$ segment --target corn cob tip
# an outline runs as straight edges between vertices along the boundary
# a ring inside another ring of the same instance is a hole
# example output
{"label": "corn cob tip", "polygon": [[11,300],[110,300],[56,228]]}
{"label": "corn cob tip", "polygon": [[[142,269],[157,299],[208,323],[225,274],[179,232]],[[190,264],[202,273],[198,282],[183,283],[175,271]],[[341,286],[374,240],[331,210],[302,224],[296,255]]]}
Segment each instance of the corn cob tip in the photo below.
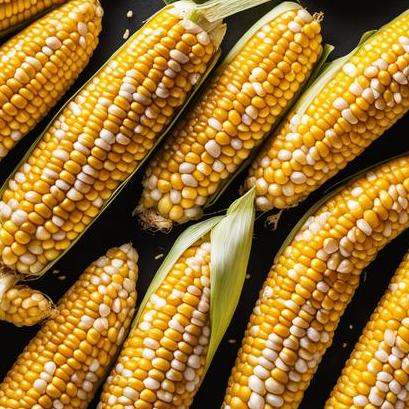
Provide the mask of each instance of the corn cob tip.
{"label": "corn cob tip", "polygon": [[146,209],[140,202],[133,212],[133,216],[136,216],[141,226],[144,230],[157,231],[166,232],[166,233],[170,232],[173,226],[173,221],[162,216],[157,212],[153,209]]}
{"label": "corn cob tip", "polygon": [[18,327],[35,325],[50,317],[55,315],[56,311],[55,307],[51,299],[46,295],[25,285],[16,285],[18,278],[15,274],[4,273],[0,278],[0,319],[13,324]]}
{"label": "corn cob tip", "polygon": [[54,315],[56,311],[53,301],[48,296],[37,290],[32,289],[25,285],[16,285],[21,278],[6,267],[1,267],[0,278],[0,320],[6,321],[13,324],[18,327],[35,325]]}
{"label": "corn cob tip", "polygon": [[126,254],[131,262],[136,263],[138,262],[139,256],[136,250],[133,246],[131,242],[127,243],[126,243],[119,247],[120,250]]}
{"label": "corn cob tip", "polygon": [[313,18],[316,22],[320,23],[324,20],[324,16],[325,16],[323,11],[319,11],[321,12],[317,12],[313,14]]}

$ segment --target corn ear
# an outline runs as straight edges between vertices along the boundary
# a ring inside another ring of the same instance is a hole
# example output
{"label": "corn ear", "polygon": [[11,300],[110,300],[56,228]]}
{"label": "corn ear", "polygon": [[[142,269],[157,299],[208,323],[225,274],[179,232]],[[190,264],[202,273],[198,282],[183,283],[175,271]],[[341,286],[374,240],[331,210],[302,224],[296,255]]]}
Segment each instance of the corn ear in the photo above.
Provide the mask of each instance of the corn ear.
{"label": "corn ear", "polygon": [[58,303],[56,316],[47,321],[21,354],[0,385],[0,407],[11,409],[69,408],[86,409],[91,401],[100,383],[105,376],[129,329],[134,311],[136,300],[135,286],[138,272],[137,263],[137,253],[129,243],[117,248],[111,249],[102,257],[90,265]]}
{"label": "corn ear", "polygon": [[193,3],[184,1],[164,8],[155,15],[137,32],[126,43],[64,107],[39,138],[0,190],[0,263],[9,269],[10,274],[18,273],[22,276],[39,276],[52,266],[81,236],[93,221],[103,212],[142,164],[204,79],[217,59],[219,46],[225,32],[225,26],[221,21],[209,23],[203,15],[197,13]]}
{"label": "corn ear", "polygon": [[252,314],[230,378],[223,405],[223,409],[258,409],[268,407],[297,408],[327,348],[331,345],[335,330],[344,311],[359,284],[359,277],[363,270],[384,246],[409,226],[409,155],[407,154],[368,171],[349,182],[347,186],[340,186],[311,209],[292,231],[278,253]]}
{"label": "corn ear", "polygon": [[128,338],[113,370],[104,387],[98,409],[113,409],[121,405],[138,408],[152,407],[173,409],[189,407],[202,381],[235,310],[245,277],[251,245],[254,219],[254,192],[250,191],[231,206],[226,215],[210,219],[188,228],[178,239],[155,276],[139,309]]}
{"label": "corn ear", "polygon": [[250,168],[250,172],[245,184],[247,188],[256,186],[256,203],[259,210],[269,210],[273,208],[287,208],[297,204],[355,158],[372,142],[380,136],[409,110],[409,10],[376,32],[372,32],[365,36],[357,48],[348,55],[332,63],[306,92],[278,129],[267,142]]}
{"label": "corn ear", "polygon": [[17,326],[32,326],[42,321],[50,316],[55,312],[52,301],[45,295],[40,292],[24,285],[14,285],[17,281],[17,277],[12,275],[7,275],[5,279],[1,281],[2,285],[0,289],[0,319],[11,323]]}
{"label": "corn ear", "polygon": [[[102,9],[99,4],[98,0],[73,0],[46,15],[0,46],[0,159],[5,157],[15,144],[29,133],[50,111],[68,90],[86,66],[98,43],[98,37],[101,31]],[[4,3],[9,7],[13,3]]]}
{"label": "corn ear", "polygon": [[18,29],[33,20],[40,17],[43,14],[52,8],[64,3],[67,0],[33,0],[29,1],[21,0],[0,0],[0,37],[8,34]]}
{"label": "corn ear", "polygon": [[188,113],[176,126],[162,148],[148,166],[143,183],[144,190],[136,211],[145,227],[166,230],[171,228],[173,223],[183,223],[201,216],[204,208],[223,188],[256,149],[278,121],[280,117],[295,100],[298,92],[308,79],[322,52],[319,22],[298,4],[286,2],[275,8],[251,28],[233,49],[219,68],[214,79],[209,85],[202,97],[197,100]]}
{"label": "corn ear", "polygon": [[325,409],[354,409],[380,407],[386,409],[406,409],[408,400],[409,362],[408,356],[409,350],[409,318],[408,314],[409,286],[409,258],[407,254],[394,275],[388,289],[375,310],[366,326],[325,406]]}

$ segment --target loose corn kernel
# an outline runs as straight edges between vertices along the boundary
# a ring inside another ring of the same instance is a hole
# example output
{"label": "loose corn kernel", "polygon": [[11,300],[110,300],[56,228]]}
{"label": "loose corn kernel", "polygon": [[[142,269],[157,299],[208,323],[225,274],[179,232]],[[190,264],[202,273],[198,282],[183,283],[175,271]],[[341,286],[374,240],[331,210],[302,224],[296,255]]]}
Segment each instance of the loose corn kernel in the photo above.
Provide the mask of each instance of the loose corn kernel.
{"label": "loose corn kernel", "polygon": [[[141,201],[136,210],[140,215],[143,225],[149,228],[169,229],[173,223],[183,223],[200,217],[204,206],[210,199],[237,170],[262,141],[285,110],[294,100],[297,92],[308,78],[322,50],[321,43],[320,25],[307,11],[295,5],[287,9],[267,22],[254,33],[240,50],[223,64],[207,90],[190,111],[179,123],[157,155],[148,166],[143,183],[144,189]],[[187,190],[196,192],[185,205],[181,204],[183,193]],[[282,94],[280,87],[284,87],[284,81],[291,85],[291,91]],[[298,75],[290,80],[285,77],[290,70],[297,70]],[[306,30],[313,31],[312,37],[307,39]],[[298,45],[299,53],[293,53],[291,49]],[[272,97],[279,92],[279,98]],[[306,61],[301,64],[302,57]]]}
{"label": "loose corn kernel", "polygon": [[[87,228],[119,187],[136,169],[155,144],[174,116],[187,100],[197,80],[203,76],[215,55],[225,31],[223,23],[212,24],[209,33],[199,26],[184,18],[183,12],[175,6],[168,6],[150,19],[69,103],[49,126],[29,157],[9,180],[0,199],[0,254],[2,263],[22,274],[39,274],[54,260]],[[193,61],[194,55],[190,45],[184,42],[182,35],[193,32],[198,42],[206,43],[206,55]],[[166,58],[166,67],[157,68],[157,58]],[[171,89],[164,85],[164,79],[172,79]],[[178,97],[170,97],[177,90]],[[17,250],[13,245],[16,241],[19,245]],[[181,47],[187,52],[179,51]],[[29,228],[23,229],[25,223]]]}
{"label": "loose corn kernel", "polygon": [[210,333],[209,322],[210,282],[210,258],[211,244],[207,241],[200,241],[185,251],[156,291],[151,295],[138,320],[133,327],[114,368],[104,387],[98,409],[115,409],[120,406],[136,408],[162,408],[175,409],[190,406],[204,375]]}
{"label": "loose corn kernel", "polygon": [[[88,63],[91,56],[98,43],[98,36],[101,30],[102,9],[99,4],[98,0],[74,0],[49,13],[12,38],[0,47],[0,134],[0,159],[6,156],[16,143],[30,132],[50,111],[71,86]],[[14,1],[9,3],[0,4],[0,29],[3,22],[1,18],[1,7],[17,7]],[[25,175],[19,174],[21,184]],[[31,3],[22,1],[21,5]]]}
{"label": "loose corn kernel", "polygon": [[39,332],[30,342],[0,385],[0,407],[15,408],[54,408],[71,407],[81,409],[87,408],[121,344],[129,328],[136,303],[137,253],[129,243],[118,248],[114,248],[89,266],[74,285],[62,298],[56,307],[58,312],[54,317],[47,321]]}
{"label": "loose corn kernel", "polygon": [[[230,378],[224,402],[223,409],[278,407],[292,409],[298,408],[303,396],[326,350],[331,344],[334,333],[344,311],[359,284],[360,273],[375,258],[378,251],[409,226],[409,208],[406,203],[409,192],[409,155],[386,163],[349,184],[339,193],[327,200],[314,214],[309,217],[290,243],[279,255],[269,274],[250,319],[243,342]],[[380,198],[389,195],[394,204],[387,209],[383,207]],[[377,216],[385,212],[387,217],[376,220],[364,209],[371,209]]]}
{"label": "loose corn kernel", "polygon": [[[361,153],[369,144],[380,136],[409,110],[409,13],[404,13],[371,37],[345,61],[339,70],[320,88],[314,94],[307,104],[306,108],[299,112],[297,106],[293,109],[280,127],[262,149],[250,168],[249,175],[245,183],[246,188],[263,186],[263,189],[257,189],[256,203],[259,210],[268,210],[274,208],[287,208],[297,204],[340,170]],[[396,66],[398,61],[402,64],[393,75],[389,75],[389,71]]]}
{"label": "loose corn kernel", "polygon": [[[325,406],[326,409],[344,408],[348,407],[352,409],[377,407],[386,408],[405,408],[409,397],[407,388],[409,379],[409,323],[408,310],[409,258],[407,254],[393,277],[388,289],[372,315],[362,334]],[[367,373],[373,375],[368,378]]]}

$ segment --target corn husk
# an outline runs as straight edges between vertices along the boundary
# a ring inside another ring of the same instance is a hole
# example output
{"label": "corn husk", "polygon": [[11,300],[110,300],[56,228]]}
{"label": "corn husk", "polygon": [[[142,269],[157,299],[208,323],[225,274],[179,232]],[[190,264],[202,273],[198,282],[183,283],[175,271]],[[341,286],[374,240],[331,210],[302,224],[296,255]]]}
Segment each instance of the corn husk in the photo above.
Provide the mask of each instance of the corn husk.
{"label": "corn husk", "polygon": [[255,190],[252,189],[232,204],[228,210],[225,216],[217,216],[196,224],[186,229],[179,237],[160,267],[150,285],[140,306],[132,327],[137,326],[143,311],[149,299],[157,290],[181,255],[192,245],[206,235],[210,234],[211,249],[211,287],[210,310],[210,338],[206,366],[207,370],[232,318],[240,297],[246,274],[252,241],[255,212],[254,204]]}
{"label": "corn husk", "polygon": [[[218,20],[223,19],[239,12],[252,8],[270,1],[274,4],[282,0],[190,0],[197,5],[196,8],[198,12],[206,16],[206,19],[210,22],[214,22]],[[177,2],[177,0],[164,0],[165,4],[171,4]]]}

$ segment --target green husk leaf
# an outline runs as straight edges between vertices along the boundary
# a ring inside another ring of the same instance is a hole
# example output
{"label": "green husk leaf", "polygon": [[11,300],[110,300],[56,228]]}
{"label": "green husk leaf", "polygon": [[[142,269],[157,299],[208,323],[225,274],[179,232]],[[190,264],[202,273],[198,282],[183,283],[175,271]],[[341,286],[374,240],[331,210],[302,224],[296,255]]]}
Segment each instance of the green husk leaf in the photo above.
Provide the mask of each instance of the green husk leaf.
{"label": "green husk leaf", "polygon": [[[297,93],[294,95],[293,104],[290,103],[288,107],[278,117],[275,125],[270,132],[265,135],[265,139],[267,139],[269,135],[273,135],[277,128],[281,125],[281,121],[285,118],[290,110],[304,90],[308,88],[320,74],[325,67],[327,59],[334,49],[334,46],[328,44],[324,44],[323,51],[309,79],[304,86],[301,86]],[[252,163],[262,148],[263,144],[262,142],[257,148],[253,150],[249,156],[230,177],[226,178],[220,185],[214,194],[210,198],[208,202],[204,206],[205,209],[214,205],[238,176]],[[234,47],[232,51],[226,58],[218,68],[219,73],[228,63],[228,61],[233,59],[234,55],[230,55],[235,51],[236,55],[244,45],[245,41],[240,48],[236,49],[238,44]],[[253,32],[254,25],[246,35],[250,32],[252,32],[251,36],[264,24],[262,24]],[[276,7],[273,11],[286,4],[285,2],[278,7]],[[296,4],[294,3],[286,3],[289,4]]]}
{"label": "green husk leaf", "polygon": [[342,191],[347,185],[352,183],[368,172],[386,163],[400,158],[409,155],[409,151],[406,152],[378,162],[363,169],[350,176],[345,178],[329,187],[321,198],[312,206],[308,210],[299,220],[290,232],[279,249],[274,259],[274,263],[277,263],[279,257],[288,246],[303,226],[309,217],[313,216],[318,211],[322,205]]}
{"label": "green husk leaf", "polygon": [[[205,81],[216,65],[221,53],[219,49],[210,63],[206,72],[192,90],[185,103],[178,111],[170,123],[158,138],[150,151],[140,162],[136,168],[117,188],[112,195],[103,206],[100,211],[71,244],[68,248],[61,253],[57,258],[49,263],[43,270],[36,274],[24,276],[23,280],[37,279],[43,275],[57,263],[78,241],[116,198],[133,177],[149,158],[152,153],[182,114],[187,106]],[[39,135],[20,161],[14,170],[6,180],[0,189],[0,196],[2,196],[8,185],[9,180],[13,177],[18,170],[30,156],[38,144],[50,127],[63,111],[76,97],[82,90],[85,87],[92,82],[95,77],[123,50],[130,41],[134,41],[137,35],[137,31],[131,38],[121,46],[79,90],[66,102],[52,119],[43,132]],[[149,19],[153,19],[162,10],[160,10]],[[164,7],[174,7],[170,5]]]}
{"label": "green husk leaf", "polygon": [[132,325],[134,326],[138,323],[140,316],[152,294],[157,290],[172,268],[173,266],[186,250],[196,242],[211,231],[224,217],[225,216],[217,216],[191,226],[184,231],[178,238],[160,267],[150,285],[139,308],[136,316]]}
{"label": "green husk leaf", "polygon": [[210,320],[211,332],[206,366],[207,370],[230,322],[238,302],[246,275],[248,261],[251,248],[255,215],[254,199],[256,190],[252,189],[230,206],[225,216],[217,216],[191,226],[181,234],[158,270],[146,293],[131,327],[138,325],[139,321],[149,299],[155,293],[167,276],[174,265],[185,251],[200,239],[210,233],[211,247],[211,287]]}
{"label": "green husk leaf", "polygon": [[225,217],[211,232],[211,243],[212,247],[211,262],[211,292],[210,315],[211,332],[206,367],[208,369],[219,345],[230,323],[239,300],[245,279],[252,242],[255,213],[254,201],[256,196],[254,187],[231,205]]}
{"label": "green husk leaf", "polygon": [[[232,15],[246,10],[257,6],[273,0],[209,0],[209,1],[201,2],[204,4],[199,4],[197,8],[205,17],[209,22],[214,22],[218,20],[223,19]],[[276,2],[280,0],[275,0]]]}

